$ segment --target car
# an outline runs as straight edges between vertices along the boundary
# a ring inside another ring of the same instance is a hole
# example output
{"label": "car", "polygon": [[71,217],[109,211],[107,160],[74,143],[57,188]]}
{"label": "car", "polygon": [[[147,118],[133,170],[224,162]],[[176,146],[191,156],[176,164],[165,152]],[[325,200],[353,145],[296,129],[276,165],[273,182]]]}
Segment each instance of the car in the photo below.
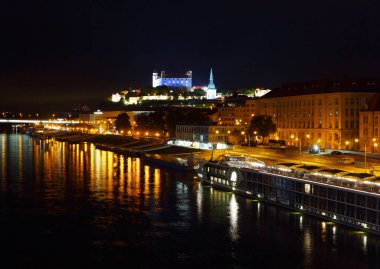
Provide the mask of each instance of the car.
{"label": "car", "polygon": [[344,154],[340,151],[331,151],[331,154],[334,155],[341,155]]}
{"label": "car", "polygon": [[320,148],[316,145],[314,145],[309,148],[309,153],[312,154],[316,154],[320,153]]}

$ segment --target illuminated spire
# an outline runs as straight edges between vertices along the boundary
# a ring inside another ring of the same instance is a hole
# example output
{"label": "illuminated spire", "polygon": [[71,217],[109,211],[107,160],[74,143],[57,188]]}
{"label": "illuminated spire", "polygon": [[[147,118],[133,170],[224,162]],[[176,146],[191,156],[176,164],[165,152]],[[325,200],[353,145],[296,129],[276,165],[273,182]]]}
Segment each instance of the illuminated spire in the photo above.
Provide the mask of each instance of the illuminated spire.
{"label": "illuminated spire", "polygon": [[213,76],[212,69],[211,67],[210,75],[209,84],[208,85],[208,89],[215,89],[215,86],[213,80]]}

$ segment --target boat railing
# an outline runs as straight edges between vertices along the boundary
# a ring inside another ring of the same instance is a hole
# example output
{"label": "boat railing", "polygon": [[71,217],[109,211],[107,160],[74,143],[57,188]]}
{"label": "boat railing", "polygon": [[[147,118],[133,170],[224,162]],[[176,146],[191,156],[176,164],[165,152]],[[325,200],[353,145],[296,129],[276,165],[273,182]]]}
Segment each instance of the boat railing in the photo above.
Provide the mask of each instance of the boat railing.
{"label": "boat railing", "polygon": [[309,173],[297,171],[293,169],[279,169],[275,166],[268,166],[260,169],[262,170],[271,173],[295,178],[308,180],[320,183],[337,186],[358,190],[362,191],[371,192],[379,194],[380,192],[380,185],[372,181],[366,181],[359,179],[346,179],[340,176],[328,175]]}
{"label": "boat railing", "polygon": [[[348,178],[344,178],[344,171],[339,172],[335,174],[321,173],[318,168],[313,171],[307,172],[303,170],[292,169],[291,167],[285,167],[274,165],[266,165],[262,166],[254,167],[248,163],[238,161],[235,165],[231,163],[227,165],[234,167],[252,169],[263,172],[284,176],[301,179],[336,186],[357,190],[380,194],[380,183],[374,182],[375,177],[367,177],[372,180]],[[221,163],[227,164],[225,160]]]}

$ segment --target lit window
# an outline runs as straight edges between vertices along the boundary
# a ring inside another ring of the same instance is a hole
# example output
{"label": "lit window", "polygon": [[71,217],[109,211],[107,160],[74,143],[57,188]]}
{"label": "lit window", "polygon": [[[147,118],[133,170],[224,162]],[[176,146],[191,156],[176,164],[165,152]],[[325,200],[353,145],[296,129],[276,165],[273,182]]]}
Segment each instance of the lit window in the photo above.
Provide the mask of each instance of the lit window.
{"label": "lit window", "polygon": [[311,187],[310,184],[306,184],[305,183],[304,188],[305,193],[310,193],[310,192]]}

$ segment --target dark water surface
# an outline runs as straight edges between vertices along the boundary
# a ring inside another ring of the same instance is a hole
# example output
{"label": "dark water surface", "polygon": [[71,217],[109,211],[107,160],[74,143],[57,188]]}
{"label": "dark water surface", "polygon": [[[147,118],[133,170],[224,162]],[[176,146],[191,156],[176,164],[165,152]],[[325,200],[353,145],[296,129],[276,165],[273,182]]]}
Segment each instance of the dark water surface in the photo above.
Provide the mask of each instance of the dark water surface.
{"label": "dark water surface", "polygon": [[380,268],[380,237],[360,232],[338,225],[238,196],[202,185],[190,174],[177,173],[146,164],[137,158],[133,158],[95,149],[91,144],[72,145],[60,142],[35,140],[23,135],[11,134],[1,134],[0,139],[0,268]]}

